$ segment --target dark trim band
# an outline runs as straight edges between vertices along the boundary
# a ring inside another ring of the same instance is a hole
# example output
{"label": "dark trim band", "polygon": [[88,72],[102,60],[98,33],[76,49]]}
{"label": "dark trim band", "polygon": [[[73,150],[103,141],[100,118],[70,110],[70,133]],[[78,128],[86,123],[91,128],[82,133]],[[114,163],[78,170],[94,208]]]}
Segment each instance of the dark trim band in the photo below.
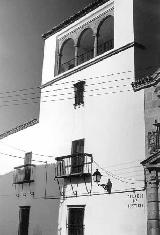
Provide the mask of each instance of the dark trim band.
{"label": "dark trim band", "polygon": [[2,139],[10,135],[20,131],[34,125],[38,123],[40,121],[38,119],[34,119],[30,121],[21,125],[17,126],[14,128],[1,134],[0,137],[0,139]]}

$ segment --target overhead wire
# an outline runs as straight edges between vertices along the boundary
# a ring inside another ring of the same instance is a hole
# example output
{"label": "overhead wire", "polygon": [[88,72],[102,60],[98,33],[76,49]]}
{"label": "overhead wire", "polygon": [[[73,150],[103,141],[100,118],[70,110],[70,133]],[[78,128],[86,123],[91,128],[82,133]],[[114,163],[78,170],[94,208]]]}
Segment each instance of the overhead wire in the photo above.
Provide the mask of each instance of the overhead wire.
{"label": "overhead wire", "polygon": [[[108,77],[116,75],[124,74],[134,72],[134,70],[128,70],[126,71],[116,72],[114,73],[106,74],[93,77],[90,77],[86,79],[83,78],[83,80],[89,80],[97,78],[101,78]],[[16,90],[11,90],[3,92],[0,92],[0,94],[7,94],[19,92],[24,91],[38,89],[46,89],[39,86],[34,86],[36,87],[23,88]],[[139,71],[151,70],[149,69],[157,68],[160,66],[158,65],[151,65],[153,66],[149,66],[142,68],[136,69],[137,73]],[[62,82],[58,80],[59,81],[57,81],[50,85],[51,86],[56,85],[54,86],[64,85],[68,83],[75,82],[75,80]],[[104,82],[110,82],[117,81],[117,79],[113,80],[108,80]],[[119,80],[124,80],[123,78]],[[129,79],[131,79],[130,77]],[[65,89],[67,89],[66,87]],[[30,92],[29,94],[31,94]],[[25,95],[27,95],[26,93]],[[2,98],[1,96],[0,98]],[[59,83],[60,82],[62,83]]]}
{"label": "overhead wire", "polygon": [[[0,152],[0,154],[10,157],[22,159],[24,160],[24,157],[19,157],[21,156],[14,155],[7,153]],[[46,161],[44,161],[32,159],[32,161],[38,162],[41,163],[46,163]]]}
{"label": "overhead wire", "polygon": [[[19,148],[16,147],[12,145],[4,143],[4,142],[0,140],[0,144],[1,143],[14,149],[22,152],[27,152],[26,150]],[[142,160],[138,160],[136,161],[124,162],[119,164],[115,164],[104,168],[108,168],[112,166],[113,167],[115,167],[119,165],[124,165],[137,162],[139,162]],[[112,171],[120,171],[118,170],[122,171],[126,169],[139,168],[143,166],[131,166],[126,168],[112,169]],[[33,156],[34,155],[50,158],[56,158],[57,156],[46,155],[38,153],[32,152]]]}
{"label": "overhead wire", "polygon": [[94,160],[93,161],[98,167],[99,168],[102,170],[108,175],[117,180],[122,182],[123,183],[131,184],[131,185],[134,183],[129,182],[128,179],[123,178],[125,177],[121,177],[118,175],[114,174],[111,172],[107,170],[102,167]]}

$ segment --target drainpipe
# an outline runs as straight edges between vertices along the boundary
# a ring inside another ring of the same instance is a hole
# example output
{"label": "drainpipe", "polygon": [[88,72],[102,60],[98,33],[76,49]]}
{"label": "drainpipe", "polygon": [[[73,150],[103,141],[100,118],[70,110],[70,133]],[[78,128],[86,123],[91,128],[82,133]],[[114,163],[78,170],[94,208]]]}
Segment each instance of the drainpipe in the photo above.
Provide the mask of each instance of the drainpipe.
{"label": "drainpipe", "polygon": [[159,183],[158,176],[158,171],[156,166],[148,165],[150,166],[146,166],[147,174],[147,195],[147,210],[148,214],[147,219],[147,235],[160,235],[159,220],[159,210],[158,191],[158,187]]}

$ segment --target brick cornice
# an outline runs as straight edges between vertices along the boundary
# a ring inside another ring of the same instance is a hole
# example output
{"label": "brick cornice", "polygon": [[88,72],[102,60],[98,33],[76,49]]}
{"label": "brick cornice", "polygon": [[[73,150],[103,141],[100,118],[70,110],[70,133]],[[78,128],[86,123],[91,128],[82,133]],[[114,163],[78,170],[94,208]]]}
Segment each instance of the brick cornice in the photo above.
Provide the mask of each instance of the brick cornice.
{"label": "brick cornice", "polygon": [[14,128],[12,128],[12,129],[5,132],[1,134],[0,135],[0,139],[2,139],[10,135],[20,131],[36,124],[39,122],[38,119],[34,119],[30,121],[23,124],[19,125]]}
{"label": "brick cornice", "polygon": [[133,89],[135,92],[140,90],[143,89],[150,87],[157,84],[160,80],[160,68],[158,68],[152,75],[148,75],[144,77],[137,80],[131,84],[133,88]]}
{"label": "brick cornice", "polygon": [[85,7],[84,9],[78,12],[72,16],[65,20],[60,24],[56,26],[50,30],[46,33],[45,32],[42,36],[43,39],[46,39],[57,32],[58,32],[67,26],[84,16],[98,7],[109,1],[110,0],[98,0],[94,2]]}

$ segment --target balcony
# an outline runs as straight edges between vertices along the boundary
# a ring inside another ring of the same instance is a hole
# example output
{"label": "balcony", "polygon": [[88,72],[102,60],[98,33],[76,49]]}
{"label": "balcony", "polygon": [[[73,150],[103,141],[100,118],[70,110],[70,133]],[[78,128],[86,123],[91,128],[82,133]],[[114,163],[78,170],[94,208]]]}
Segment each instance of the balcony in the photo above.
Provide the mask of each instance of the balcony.
{"label": "balcony", "polygon": [[55,170],[55,177],[58,178],[64,178],[72,176],[77,176],[88,175],[88,176],[92,174],[92,161],[93,163],[92,155],[90,154],[85,153],[81,154],[78,153],[78,154],[64,156],[56,158],[57,162],[57,164]]}
{"label": "balcony", "polygon": [[18,167],[13,168],[16,170],[14,170],[13,179],[13,184],[21,184],[34,182],[35,176],[35,165],[31,164],[25,164],[27,165],[23,165]]}
{"label": "balcony", "polygon": [[70,60],[62,64],[61,64],[59,72],[60,73],[64,72],[71,69],[75,67],[75,59],[74,58]]}
{"label": "balcony", "polygon": [[97,53],[99,55],[105,53],[105,52],[110,50],[114,48],[114,40],[112,39],[107,41],[106,41],[103,43],[99,45],[98,44]]}

